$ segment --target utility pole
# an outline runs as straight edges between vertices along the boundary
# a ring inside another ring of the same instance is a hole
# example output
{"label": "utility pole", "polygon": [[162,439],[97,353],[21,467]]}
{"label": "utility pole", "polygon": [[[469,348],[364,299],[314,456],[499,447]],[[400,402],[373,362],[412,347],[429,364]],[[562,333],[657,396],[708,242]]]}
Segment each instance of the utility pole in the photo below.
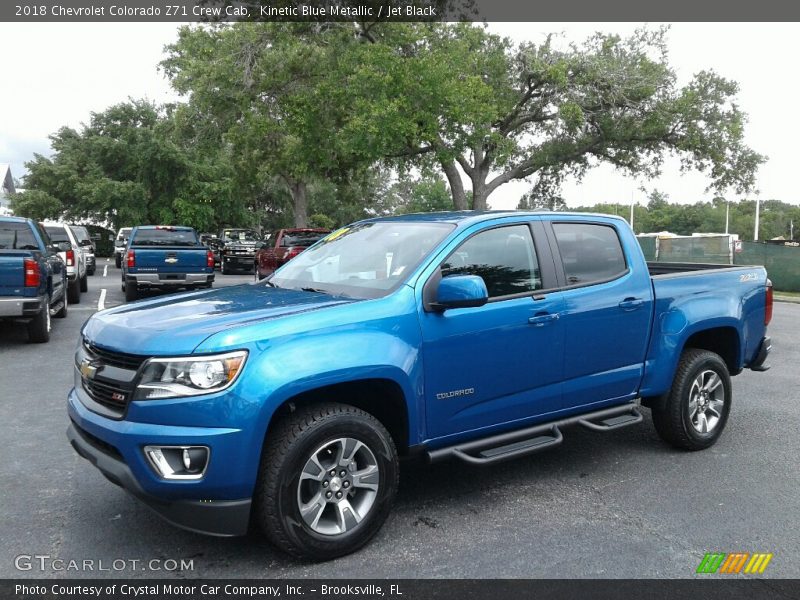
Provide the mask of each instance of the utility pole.
{"label": "utility pole", "polygon": [[630,220],[630,225],[633,231],[634,227],[634,192],[632,189],[631,195],[631,199]]}
{"label": "utility pole", "polygon": [[755,216],[754,237],[754,241],[759,241],[759,232],[760,210],[760,198],[759,194],[756,194],[756,211]]}
{"label": "utility pole", "polygon": [[730,202],[726,200],[726,212],[725,231],[725,235],[729,234],[729,212]]}

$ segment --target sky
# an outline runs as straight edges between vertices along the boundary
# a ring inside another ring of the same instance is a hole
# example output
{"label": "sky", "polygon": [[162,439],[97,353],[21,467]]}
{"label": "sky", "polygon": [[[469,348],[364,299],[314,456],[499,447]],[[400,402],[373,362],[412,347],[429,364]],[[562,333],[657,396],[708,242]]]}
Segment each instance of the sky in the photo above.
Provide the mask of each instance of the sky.
{"label": "sky", "polygon": [[[163,57],[163,47],[177,38],[177,25],[168,23],[13,23],[0,23],[0,53],[4,70],[0,95],[0,163],[10,163],[14,177],[24,176],[24,162],[32,159],[34,153],[50,154],[48,136],[63,126],[78,128],[94,113],[130,97],[145,98],[160,103],[179,99],[156,66]],[[795,116],[800,83],[793,66],[800,53],[800,24],[720,23],[704,24],[672,23],[669,35],[670,62],[681,84],[688,82],[696,71],[710,69],[741,84],[737,103],[749,116],[745,142],[770,159],[759,171],[757,186],[761,199],[775,198],[800,205],[800,193],[794,179],[800,135],[800,120]],[[680,174],[676,160],[668,160],[659,179],[651,181],[636,180],[603,165],[589,173],[581,182],[568,181],[562,190],[569,206],[589,205],[599,202],[646,202],[646,195],[639,187],[666,192],[672,201],[687,203],[710,199],[714,194],[704,191],[710,182],[702,173]],[[628,34],[642,23],[490,23],[489,29],[518,41],[541,41],[547,33],[559,32],[565,41],[580,41],[596,31]],[[531,183],[513,182],[498,189],[489,199],[491,208],[514,208],[520,196],[528,190]],[[739,199],[731,193],[729,200]]]}

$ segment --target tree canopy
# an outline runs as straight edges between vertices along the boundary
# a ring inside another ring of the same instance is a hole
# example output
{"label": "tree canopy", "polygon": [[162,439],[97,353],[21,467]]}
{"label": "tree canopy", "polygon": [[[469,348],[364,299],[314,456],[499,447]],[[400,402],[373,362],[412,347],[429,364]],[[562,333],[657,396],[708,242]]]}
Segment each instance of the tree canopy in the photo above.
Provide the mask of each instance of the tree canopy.
{"label": "tree canopy", "polygon": [[[601,162],[646,180],[660,174],[667,156],[679,157],[681,168],[706,172],[710,188],[723,195],[753,190],[758,166],[766,159],[744,143],[745,116],[736,104],[737,84],[710,71],[701,71],[681,87],[668,60],[665,29],[642,29],[625,38],[599,32],[580,44],[566,44],[558,37],[517,44],[473,23],[395,23],[381,22],[293,23],[277,22],[190,26],[181,29],[178,40],[167,48],[161,67],[184,99],[163,108],[135,99],[95,114],[80,131],[64,128],[52,136],[54,157],[37,156],[28,166],[27,188],[50,194],[70,218],[92,218],[119,224],[178,221],[206,229],[225,224],[276,225],[326,223],[401,210],[488,208],[491,194],[511,180],[525,180],[532,186],[519,206],[563,208],[560,186],[566,178],[578,179]],[[41,197],[28,200],[53,211],[59,207]]]}

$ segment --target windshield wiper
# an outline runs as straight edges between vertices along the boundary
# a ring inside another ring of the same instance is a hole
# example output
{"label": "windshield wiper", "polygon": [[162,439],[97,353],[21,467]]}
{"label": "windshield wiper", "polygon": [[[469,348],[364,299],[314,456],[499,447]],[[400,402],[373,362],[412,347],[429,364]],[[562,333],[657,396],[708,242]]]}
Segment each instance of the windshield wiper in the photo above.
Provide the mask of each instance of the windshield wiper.
{"label": "windshield wiper", "polygon": [[323,293],[328,293],[324,290],[323,290],[311,287],[301,287],[300,290],[308,292]]}

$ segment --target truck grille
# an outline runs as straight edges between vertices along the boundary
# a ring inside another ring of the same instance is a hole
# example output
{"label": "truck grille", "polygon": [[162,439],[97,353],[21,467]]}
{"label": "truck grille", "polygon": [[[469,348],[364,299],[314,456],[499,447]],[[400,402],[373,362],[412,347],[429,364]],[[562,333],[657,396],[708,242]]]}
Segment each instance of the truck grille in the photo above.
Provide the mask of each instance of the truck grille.
{"label": "truck grille", "polygon": [[[118,352],[98,347],[84,338],[82,347],[76,357],[76,387],[80,386],[87,397],[93,401],[95,412],[114,418],[120,418],[124,416],[134,391],[136,372],[149,357],[145,356]],[[81,363],[86,360],[97,369],[86,377],[81,374]]]}
{"label": "truck grille", "polygon": [[88,353],[99,359],[103,364],[120,368],[131,370],[137,370],[148,357],[144,356],[117,352],[103,349],[84,340],[84,346]]}
{"label": "truck grille", "polygon": [[129,391],[118,385],[107,382],[103,382],[96,380],[91,380],[83,379],[83,386],[88,395],[96,402],[120,414],[124,411],[127,406],[129,398]]}

